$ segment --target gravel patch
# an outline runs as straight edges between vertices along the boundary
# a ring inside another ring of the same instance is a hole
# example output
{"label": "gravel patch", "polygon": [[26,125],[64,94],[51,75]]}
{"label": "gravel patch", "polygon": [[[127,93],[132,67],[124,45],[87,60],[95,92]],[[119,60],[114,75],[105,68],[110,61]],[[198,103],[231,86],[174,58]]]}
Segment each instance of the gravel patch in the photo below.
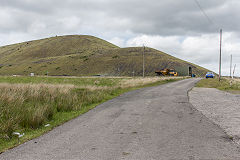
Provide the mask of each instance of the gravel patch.
{"label": "gravel patch", "polygon": [[236,95],[232,94],[213,88],[193,88],[189,93],[189,98],[190,102],[197,110],[201,111],[204,115],[222,128],[223,128],[226,133],[228,134],[230,139],[232,139],[239,144],[240,144],[240,95]]}

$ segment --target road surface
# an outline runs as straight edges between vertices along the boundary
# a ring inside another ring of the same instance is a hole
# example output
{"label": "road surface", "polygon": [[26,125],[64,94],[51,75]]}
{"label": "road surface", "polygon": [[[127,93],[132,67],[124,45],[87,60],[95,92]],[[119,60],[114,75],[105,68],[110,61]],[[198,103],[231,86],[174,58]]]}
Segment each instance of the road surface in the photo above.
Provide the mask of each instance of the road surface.
{"label": "road surface", "polygon": [[137,159],[145,160],[160,159],[221,159],[240,159],[240,153],[237,145],[230,140],[221,128],[220,128],[195,109],[189,102],[187,93],[199,79],[188,79],[155,87],[146,88],[126,93],[114,99],[102,104],[85,114],[58,127],[46,134],[36,139],[30,141],[6,152],[0,155],[0,159],[71,159],[94,160]]}
{"label": "road surface", "polygon": [[234,94],[233,94],[213,88],[193,88],[189,94],[189,100],[196,109],[204,114],[205,116],[216,124],[220,126],[229,136],[233,137],[233,139],[236,143],[240,144],[240,95]]}

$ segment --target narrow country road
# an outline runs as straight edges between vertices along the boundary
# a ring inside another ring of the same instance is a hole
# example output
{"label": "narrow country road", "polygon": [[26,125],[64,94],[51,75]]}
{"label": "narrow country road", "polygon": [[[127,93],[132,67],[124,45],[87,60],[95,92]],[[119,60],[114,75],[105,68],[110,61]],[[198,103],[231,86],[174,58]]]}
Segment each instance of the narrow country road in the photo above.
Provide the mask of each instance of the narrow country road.
{"label": "narrow country road", "polygon": [[165,160],[170,159],[233,159],[231,160],[240,159],[240,152],[237,145],[230,140],[220,127],[214,124],[199,112],[193,108],[188,99],[188,92],[199,79],[188,79],[155,87],[146,88],[129,92],[98,106],[94,109],[85,114],[58,127],[46,134],[8,151],[0,155],[0,159],[58,159],[105,160],[126,159],[157,160],[161,159]]}

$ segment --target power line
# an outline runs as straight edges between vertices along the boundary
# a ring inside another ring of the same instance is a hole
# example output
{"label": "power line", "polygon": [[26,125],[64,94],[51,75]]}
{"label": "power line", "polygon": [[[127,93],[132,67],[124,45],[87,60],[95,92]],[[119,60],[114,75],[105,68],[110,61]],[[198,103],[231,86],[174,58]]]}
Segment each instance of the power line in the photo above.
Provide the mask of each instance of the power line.
{"label": "power line", "polygon": [[204,15],[209,22],[210,23],[216,26],[217,27],[216,23],[210,18],[201,6],[199,2],[197,1],[199,0],[194,0],[198,7],[201,11],[203,15]]}

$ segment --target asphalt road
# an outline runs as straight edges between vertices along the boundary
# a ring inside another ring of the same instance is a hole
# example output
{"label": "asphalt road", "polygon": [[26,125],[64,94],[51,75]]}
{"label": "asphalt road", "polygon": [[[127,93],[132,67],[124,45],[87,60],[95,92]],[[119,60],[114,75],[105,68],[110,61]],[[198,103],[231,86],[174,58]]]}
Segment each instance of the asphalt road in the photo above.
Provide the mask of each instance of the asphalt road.
{"label": "asphalt road", "polygon": [[99,106],[85,114],[56,128],[50,132],[36,139],[30,141],[6,152],[0,155],[0,159],[70,159],[95,160],[102,159],[106,160],[123,159],[140,159],[144,160],[153,159],[214,159],[240,159],[240,153],[237,145],[232,142],[223,131],[223,130],[213,123],[194,108],[189,102],[187,93],[199,79],[188,79],[155,87],[146,88],[130,92],[122,95]]}
{"label": "asphalt road", "polygon": [[240,146],[240,94],[233,94],[213,88],[198,88],[194,87],[189,93],[189,100],[195,108],[205,115],[205,116],[219,126],[224,129],[225,133],[226,133],[230,136],[233,137],[234,142],[238,143]]}

